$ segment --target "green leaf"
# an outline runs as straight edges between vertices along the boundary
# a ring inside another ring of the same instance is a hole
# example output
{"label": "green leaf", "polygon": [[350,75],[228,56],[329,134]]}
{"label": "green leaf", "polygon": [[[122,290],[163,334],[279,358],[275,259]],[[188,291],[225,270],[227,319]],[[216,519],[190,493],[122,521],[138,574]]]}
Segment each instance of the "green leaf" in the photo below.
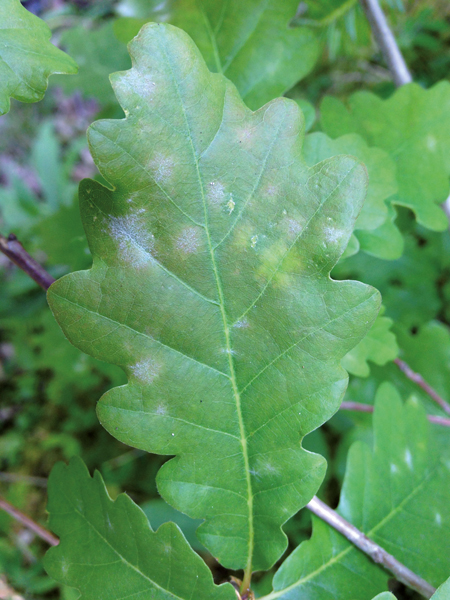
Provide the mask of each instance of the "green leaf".
{"label": "green leaf", "polygon": [[450,577],[446,582],[441,585],[433,596],[431,600],[447,600],[450,596]]}
{"label": "green leaf", "polygon": [[348,371],[352,374],[361,377],[366,377],[370,374],[369,360],[379,365],[384,365],[398,356],[398,348],[395,335],[390,331],[393,321],[386,317],[382,316],[385,310],[383,306],[372,327],[365,337],[344,357],[341,364]]}
{"label": "green leaf", "polygon": [[[230,0],[224,3],[213,0],[174,0],[164,3],[166,11],[159,5],[147,7],[147,20],[164,20],[186,31],[197,45],[211,71],[222,73],[236,85],[241,96],[250,108],[256,109],[291,88],[311,71],[318,57],[319,48],[315,33],[311,29],[289,26],[298,8],[298,0],[264,0]],[[136,20],[134,31],[129,21],[125,19],[116,23],[115,30],[120,39],[127,41],[138,32],[143,20]]]}
{"label": "green leaf", "polygon": [[80,458],[73,458],[68,466],[58,462],[50,474],[48,492],[48,510],[50,514],[50,527],[60,538],[59,545],[49,550],[45,556],[44,565],[50,576],[68,586],[77,588],[81,593],[81,600],[117,599],[133,597],[148,600],[175,598],[189,600],[193,598],[221,600],[233,600],[236,596],[232,587],[227,584],[218,587],[213,584],[211,572],[199,556],[191,549],[178,527],[173,523],[165,523],[154,534],[143,511],[127,495],[122,494],[113,502],[108,495],[101,475],[96,471],[92,479]]}
{"label": "green leaf", "polygon": [[396,332],[401,350],[401,358],[406,361],[413,370],[421,374],[426,381],[443,397],[450,399],[450,329],[444,324],[437,321],[431,321],[416,328],[412,331],[401,325],[396,325]]}
{"label": "green leaf", "polygon": [[[439,587],[430,599],[431,600],[448,600],[450,597],[450,579],[449,579]],[[389,592],[383,592],[372,599],[375,600],[396,600],[395,596]]]}
{"label": "green leaf", "polygon": [[333,138],[352,132],[361,134],[370,146],[376,146],[387,151],[397,164],[398,193],[392,198],[393,202],[411,209],[415,214],[418,222],[431,230],[444,231],[448,226],[448,220],[444,212],[436,205],[446,201],[449,189],[450,159],[450,83],[444,80],[427,91],[415,83],[400,87],[389,99],[384,100],[369,92],[358,92],[349,97],[349,110],[338,100],[330,97],[324,99],[321,108],[322,125],[325,132]]}
{"label": "green leaf", "polygon": [[[389,384],[384,382],[377,392],[373,420],[374,438],[373,449],[358,441],[351,447],[348,457],[346,474],[338,509],[339,513],[408,567],[435,586],[443,583],[450,570],[450,554],[443,548],[448,549],[448,528],[450,524],[450,508],[447,491],[450,486],[450,463],[435,453],[429,438],[429,425],[423,409],[417,400],[411,399],[403,406],[397,391]],[[300,545],[283,564],[274,579],[274,592],[266,599],[289,598],[315,600],[349,598],[368,599],[387,588],[389,574],[373,562],[342,536],[322,521],[314,517],[313,534],[311,540]]]}
{"label": "green leaf", "polygon": [[396,324],[400,323],[408,327],[416,327],[437,317],[442,309],[441,291],[443,274],[448,271],[450,254],[450,237],[448,233],[440,234],[428,231],[417,225],[413,231],[404,233],[405,246],[403,255],[398,260],[388,262],[361,252],[339,263],[333,271],[333,276],[339,279],[355,279],[374,286],[381,292],[386,310],[386,316],[391,317]]}
{"label": "green leaf", "polygon": [[113,191],[87,179],[80,187],[81,212],[94,261],[93,269],[64,277],[49,289],[50,306],[68,338],[86,353],[121,366],[128,373],[129,385],[112,390],[99,402],[98,415],[105,428],[124,443],[158,454],[179,455],[164,465],[158,475],[158,488],[165,501],[193,518],[207,519],[198,531],[200,541],[228,568],[269,569],[287,547],[280,526],[311,499],[324,475],[324,459],[303,450],[299,441],[336,412],[347,384],[347,376],[339,361],[369,329],[379,307],[379,293],[358,282],[334,282],[328,273],[345,248],[363,200],[366,183],[365,169],[352,157],[336,157],[309,169],[301,160],[303,117],[294,101],[279,98],[255,113],[245,107],[234,86],[221,75],[210,73],[195,45],[185,33],[169,25],[149,24],[130,46],[134,68],[111,78],[127,119],[98,121],[90,128],[89,139],[94,160]]}
{"label": "green leaf", "polygon": [[394,223],[397,217],[396,210],[389,201],[388,206],[388,214],[387,218],[382,225],[372,230],[358,230],[355,234],[362,250],[367,253],[384,260],[395,260],[401,258],[404,248],[404,242],[402,234]]}
{"label": "green leaf", "polygon": [[[355,225],[355,230],[371,230],[381,227],[388,218],[388,212],[386,200],[397,191],[395,164],[386,152],[377,148],[369,148],[365,142],[359,135],[349,134],[334,140],[322,133],[313,133],[306,136],[303,150],[306,163],[311,166],[322,160],[341,154],[349,154],[355,156],[364,163],[368,171],[369,179],[368,191],[365,203]],[[383,253],[383,246],[386,240],[380,240],[380,253]]]}
{"label": "green leaf", "polygon": [[107,23],[95,29],[87,30],[85,26],[80,26],[69,29],[61,36],[61,43],[79,63],[79,71],[76,77],[70,78],[58,77],[54,79],[54,84],[62,87],[67,94],[77,90],[81,90],[84,96],[93,97],[103,106],[115,104],[116,100],[110,85],[109,76],[112,72],[128,69],[131,65],[128,53],[124,44],[118,42],[113,30],[113,23]]}
{"label": "green leaf", "polygon": [[2,0],[0,4],[0,114],[8,113],[10,106],[10,97],[23,102],[35,102],[42,99],[47,88],[49,76],[54,73],[75,73],[77,69],[76,63],[67,55],[55,47],[49,42],[51,35],[50,29],[44,22],[28,11],[21,5],[20,0]]}

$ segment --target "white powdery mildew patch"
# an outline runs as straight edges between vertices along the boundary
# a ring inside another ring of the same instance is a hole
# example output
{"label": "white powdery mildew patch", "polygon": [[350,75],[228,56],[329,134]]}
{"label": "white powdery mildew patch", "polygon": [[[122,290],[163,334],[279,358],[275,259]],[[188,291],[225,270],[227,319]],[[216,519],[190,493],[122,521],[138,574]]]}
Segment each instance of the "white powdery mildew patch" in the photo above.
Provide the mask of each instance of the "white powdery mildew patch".
{"label": "white powdery mildew patch", "polygon": [[195,253],[198,249],[200,245],[201,241],[199,231],[194,227],[188,227],[182,231],[177,239],[176,244],[177,249],[181,251],[185,254],[191,254]]}
{"label": "white powdery mildew patch", "polygon": [[302,232],[303,228],[302,224],[298,221],[292,218],[288,220],[288,230],[290,235],[294,237],[296,237]]}
{"label": "white powdery mildew patch", "polygon": [[331,227],[327,227],[324,229],[325,239],[326,243],[337,243],[344,236],[345,232],[339,229]]}
{"label": "white powdery mildew patch", "polygon": [[413,468],[413,464],[412,457],[411,453],[409,449],[406,449],[405,454],[405,461],[409,469],[412,470]]}
{"label": "white powdery mildew patch", "polygon": [[207,195],[209,202],[215,206],[220,205],[224,201],[226,192],[225,191],[225,186],[220,182],[213,182],[215,181],[209,183],[207,191]]}
{"label": "white powdery mildew patch", "polygon": [[152,384],[154,380],[159,374],[161,367],[158,363],[151,359],[147,359],[142,361],[141,361],[130,367],[130,369],[135,377],[142,383],[147,384]]}
{"label": "white powdery mildew patch", "polygon": [[161,183],[165,181],[170,178],[173,172],[174,166],[174,162],[172,158],[160,154],[156,154],[151,160],[149,164],[149,168],[152,174],[154,179],[157,183]]}
{"label": "white powdery mildew patch", "polygon": [[241,319],[243,320],[238,320],[233,326],[234,328],[241,329],[245,329],[249,327],[249,323],[247,319],[245,318]]}
{"label": "white powdery mildew patch", "polygon": [[127,262],[134,266],[140,266],[146,263],[153,258],[152,253],[154,250],[154,236],[147,228],[145,222],[135,214],[118,217],[111,216],[109,222],[109,232],[111,236],[117,243],[123,259]]}

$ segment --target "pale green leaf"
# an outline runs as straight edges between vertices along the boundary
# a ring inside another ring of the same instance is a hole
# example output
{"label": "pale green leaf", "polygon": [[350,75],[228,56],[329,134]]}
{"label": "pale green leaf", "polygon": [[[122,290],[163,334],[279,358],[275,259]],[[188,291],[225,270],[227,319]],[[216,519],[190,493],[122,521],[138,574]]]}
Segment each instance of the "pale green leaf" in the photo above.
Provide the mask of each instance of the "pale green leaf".
{"label": "pale green leaf", "polygon": [[450,83],[444,80],[427,91],[415,83],[400,87],[389,99],[384,100],[369,92],[357,92],[348,99],[349,110],[336,98],[325,98],[321,107],[322,124],[325,132],[333,138],[352,132],[361,134],[370,146],[376,146],[388,152],[397,164],[398,193],[392,198],[393,202],[411,209],[415,214],[418,222],[431,230],[444,231],[448,226],[448,220],[441,208],[436,205],[445,201],[449,193],[450,155]]}
{"label": "pale green leaf", "polygon": [[379,365],[384,365],[398,356],[398,348],[395,335],[390,331],[393,321],[386,317],[382,316],[385,311],[383,306],[372,327],[366,335],[343,359],[341,365],[352,374],[361,377],[367,377],[370,372],[369,361]]}
{"label": "pale green leaf", "polygon": [[[449,579],[439,587],[430,599],[431,600],[450,600],[450,579]],[[389,592],[383,592],[372,599],[375,600],[396,600],[395,596]]]}
{"label": "pale green leaf", "polygon": [[[226,75],[236,86],[241,96],[250,108],[255,109],[287,91],[312,70],[319,54],[319,46],[314,32],[306,27],[290,27],[290,22],[296,14],[299,0],[230,0],[224,3],[213,0],[174,0],[156,4],[149,3],[145,16],[142,8],[137,14],[156,21],[164,20],[186,31],[198,46],[210,70]],[[116,33],[121,40],[127,41],[139,31],[143,21],[138,19],[134,23],[124,18],[115,24]]]}
{"label": "pale green leaf", "polygon": [[[339,513],[408,567],[435,586],[444,582],[450,570],[450,543],[448,533],[450,525],[450,506],[448,500],[450,485],[450,463],[437,454],[429,437],[429,425],[423,409],[417,400],[412,399],[403,405],[395,389],[385,382],[378,390],[373,418],[374,442],[371,450],[365,443],[357,442],[350,448],[345,478],[338,509]],[[389,574],[324,522],[314,518],[313,534],[311,540],[300,545],[283,564],[274,579],[274,592],[265,597],[301,600],[340,600],[344,597],[365,600],[387,589]]]}
{"label": "pale green leaf", "polygon": [[77,69],[76,63],[67,55],[50,43],[51,32],[47,25],[40,19],[25,9],[21,4],[20,0],[1,0],[0,5],[0,115],[9,112],[11,97],[22,102],[35,102],[42,99],[47,88],[49,76],[54,73],[75,73]]}
{"label": "pale green leaf", "polygon": [[293,100],[277,99],[253,114],[243,103],[233,85],[221,75],[210,73],[195,45],[186,34],[170,25],[146,25],[131,46],[134,69],[111,77],[127,119],[99,121],[90,128],[89,139],[95,162],[114,190],[87,179],[80,187],[81,212],[94,261],[93,269],[64,277],[49,289],[49,301],[55,315],[72,343],[95,357],[121,366],[129,377],[128,385],[109,391],[98,404],[100,422],[122,442],[158,454],[179,456],[165,464],[158,474],[158,489],[166,501],[189,516],[207,520],[198,530],[199,540],[228,568],[268,569],[286,549],[287,540],[279,527],[311,499],[324,475],[324,460],[302,449],[300,440],[336,412],[348,381],[339,361],[362,337],[375,318],[380,294],[359,282],[334,282],[328,273],[345,248],[365,195],[366,171],[353,157],[336,157],[309,168],[300,160],[304,118]]}
{"label": "pale green leaf", "polygon": [[[369,148],[361,136],[354,134],[345,135],[334,140],[322,133],[313,133],[306,136],[303,150],[306,163],[312,165],[327,158],[341,154],[347,154],[355,156],[364,163],[368,171],[369,183],[366,200],[355,225],[355,230],[373,230],[382,226],[388,220],[388,209],[385,201],[397,192],[396,173],[395,164],[386,152],[378,148]],[[380,252],[383,253],[382,243]]]}
{"label": "pale green leaf", "polygon": [[388,206],[388,214],[387,218],[382,225],[372,230],[357,230],[355,234],[363,251],[384,260],[394,260],[399,259],[402,255],[404,247],[404,242],[402,234],[394,223],[397,217],[396,210],[389,201]]}
{"label": "pale green leaf", "polygon": [[49,550],[45,557],[44,564],[49,575],[61,583],[80,590],[82,600],[98,600],[103,597],[112,600],[124,600],[131,597],[141,600],[165,600],[169,599],[190,600],[233,600],[237,597],[232,587],[228,584],[216,587],[213,583],[211,572],[199,556],[192,550],[175,523],[164,523],[154,534],[143,511],[126,495],[122,494],[113,502],[108,495],[101,475],[96,471],[92,479],[80,458],[73,458],[68,466],[58,462],[50,476],[48,490],[48,509],[50,516],[50,527],[60,540],[59,545]]}

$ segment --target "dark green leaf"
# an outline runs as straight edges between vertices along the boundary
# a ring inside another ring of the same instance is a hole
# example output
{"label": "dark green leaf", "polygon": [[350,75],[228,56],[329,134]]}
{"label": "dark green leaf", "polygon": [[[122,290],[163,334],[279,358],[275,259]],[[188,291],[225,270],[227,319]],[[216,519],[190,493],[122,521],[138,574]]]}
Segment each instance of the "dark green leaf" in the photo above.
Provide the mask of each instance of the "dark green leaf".
{"label": "dark green leaf", "polygon": [[123,600],[130,597],[146,600],[166,600],[170,598],[184,600],[236,600],[235,592],[229,584],[217,587],[213,583],[211,573],[203,561],[190,547],[177,526],[172,523],[163,524],[154,534],[143,511],[125,494],[121,494],[114,502],[110,499],[101,476],[97,471],[92,479],[80,458],[73,458],[68,466],[58,463],[51,472],[48,491],[49,499],[50,527],[60,538],[60,545],[49,550],[45,558],[45,568],[54,579],[80,591],[82,600],[98,600],[103,597],[112,600]]}

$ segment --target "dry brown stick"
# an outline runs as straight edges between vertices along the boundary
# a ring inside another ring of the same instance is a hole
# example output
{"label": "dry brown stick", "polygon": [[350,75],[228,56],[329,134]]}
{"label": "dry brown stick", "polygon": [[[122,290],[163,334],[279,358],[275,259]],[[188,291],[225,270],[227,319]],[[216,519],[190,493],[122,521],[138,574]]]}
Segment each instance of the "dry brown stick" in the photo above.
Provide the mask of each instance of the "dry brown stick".
{"label": "dry brown stick", "polygon": [[39,537],[50,545],[55,546],[59,544],[59,540],[50,532],[38,524],[29,517],[20,511],[0,496],[0,509],[2,509],[28,529],[34,532]]}
{"label": "dry brown stick", "polygon": [[366,554],[376,563],[381,565],[394,574],[397,580],[403,583],[410,588],[416,591],[426,598],[430,598],[436,590],[426,581],[420,577],[401,563],[385,550],[366,536],[366,535],[328,506],[318,498],[314,497],[307,505],[308,509],[343,535],[352,543]]}
{"label": "dry brown stick", "polygon": [[[340,407],[341,410],[356,411],[358,412],[373,413],[374,409],[374,406],[350,401],[343,401]],[[450,418],[443,417],[434,415],[427,415],[427,419],[432,423],[448,427],[450,427]]]}
{"label": "dry brown stick", "polygon": [[412,77],[397,43],[379,3],[378,0],[360,0],[374,36],[379,47],[385,59],[393,78],[395,85],[399,87],[408,83],[412,82]]}
{"label": "dry brown stick", "polygon": [[414,372],[408,364],[400,359],[396,358],[394,361],[395,363],[405,375],[409,379],[415,383],[425,391],[446,413],[450,415],[450,405],[427,383],[419,373]]}
{"label": "dry brown stick", "polygon": [[22,245],[14,234],[10,234],[7,238],[0,234],[0,251],[4,253],[10,260],[26,273],[46,291],[55,280],[45,269],[26,252]]}

